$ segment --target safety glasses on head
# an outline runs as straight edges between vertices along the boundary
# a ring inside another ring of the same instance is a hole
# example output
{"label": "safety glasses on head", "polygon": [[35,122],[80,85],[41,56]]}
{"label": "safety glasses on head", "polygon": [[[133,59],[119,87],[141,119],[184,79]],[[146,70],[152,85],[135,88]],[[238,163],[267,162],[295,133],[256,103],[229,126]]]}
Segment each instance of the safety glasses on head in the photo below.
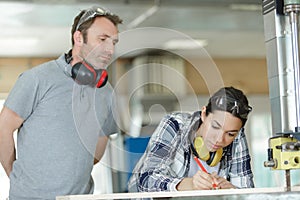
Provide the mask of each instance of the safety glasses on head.
{"label": "safety glasses on head", "polygon": [[81,16],[79,21],[76,27],[76,30],[78,30],[81,25],[89,20],[94,18],[98,16],[116,16],[116,15],[112,13],[112,12],[105,8],[101,7],[93,7],[85,11],[85,13]]}
{"label": "safety glasses on head", "polygon": [[221,110],[223,110],[229,112],[235,116],[239,117],[243,119],[247,119],[248,114],[252,111],[252,107],[246,104],[243,104],[239,101],[225,95],[223,96],[218,96],[211,98],[212,106],[215,106]]}

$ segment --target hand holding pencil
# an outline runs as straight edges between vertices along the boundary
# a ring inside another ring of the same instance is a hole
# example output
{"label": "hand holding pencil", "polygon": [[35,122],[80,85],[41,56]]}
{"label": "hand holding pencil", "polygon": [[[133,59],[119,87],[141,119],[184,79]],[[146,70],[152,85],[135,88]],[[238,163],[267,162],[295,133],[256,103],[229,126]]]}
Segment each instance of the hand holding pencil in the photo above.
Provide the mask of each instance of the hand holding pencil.
{"label": "hand holding pencil", "polygon": [[198,157],[193,157],[200,168],[197,172],[193,177],[186,177],[181,180],[176,187],[177,191],[190,190],[205,190],[224,189],[235,188],[235,186],[233,185],[223,177],[218,176],[216,172],[211,173],[210,175],[198,159],[195,159]]}
{"label": "hand holding pencil", "polygon": [[[233,185],[228,181],[224,178],[219,176],[215,172],[211,174],[209,174],[205,168],[201,163],[197,157],[195,156],[194,155],[194,159],[202,171],[203,172],[211,176],[212,177],[208,178],[207,177],[208,181],[211,181],[212,187],[212,189],[228,189],[237,188]],[[212,182],[211,180],[210,178],[212,178]],[[203,175],[202,176],[203,178]]]}
{"label": "hand holding pencil", "polygon": [[[195,156],[194,155],[194,160],[195,160],[197,164],[204,173],[209,174],[205,168],[201,163],[199,159]],[[218,189],[218,184],[216,182],[216,178],[213,178],[217,175],[215,173],[213,176],[212,187],[212,189]]]}

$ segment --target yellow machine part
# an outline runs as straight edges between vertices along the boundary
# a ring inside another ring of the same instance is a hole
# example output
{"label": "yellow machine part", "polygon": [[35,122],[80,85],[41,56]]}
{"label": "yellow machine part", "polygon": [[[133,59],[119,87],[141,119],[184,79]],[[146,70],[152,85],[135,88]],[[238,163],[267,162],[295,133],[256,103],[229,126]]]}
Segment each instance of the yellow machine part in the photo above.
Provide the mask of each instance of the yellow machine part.
{"label": "yellow machine part", "polygon": [[270,147],[272,150],[273,159],[275,163],[275,166],[271,169],[282,170],[295,169],[299,169],[300,167],[300,151],[298,150],[287,150],[283,148],[281,148],[284,144],[292,142],[297,142],[298,140],[294,138],[282,136],[276,136],[269,139],[269,143]]}

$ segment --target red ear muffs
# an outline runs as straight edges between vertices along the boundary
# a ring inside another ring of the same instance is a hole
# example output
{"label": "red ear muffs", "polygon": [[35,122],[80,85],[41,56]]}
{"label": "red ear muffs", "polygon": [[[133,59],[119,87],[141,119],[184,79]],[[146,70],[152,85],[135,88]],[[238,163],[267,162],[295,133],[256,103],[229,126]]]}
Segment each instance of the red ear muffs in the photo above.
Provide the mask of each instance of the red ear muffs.
{"label": "red ear muffs", "polygon": [[83,61],[75,64],[72,68],[72,77],[78,84],[85,85],[90,85],[90,86],[99,88],[104,86],[107,82],[108,78],[108,74],[106,70],[104,69],[95,70],[90,64],[85,61]]}

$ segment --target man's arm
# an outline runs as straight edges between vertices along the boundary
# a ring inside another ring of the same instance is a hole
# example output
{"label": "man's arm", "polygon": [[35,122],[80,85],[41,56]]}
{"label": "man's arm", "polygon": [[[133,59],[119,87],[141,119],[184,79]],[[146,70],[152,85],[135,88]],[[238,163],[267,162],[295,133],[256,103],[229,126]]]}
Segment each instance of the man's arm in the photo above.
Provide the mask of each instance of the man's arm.
{"label": "man's arm", "polygon": [[105,151],[108,140],[108,137],[106,136],[100,136],[98,139],[98,140],[95,153],[94,160],[94,164],[98,163],[101,159]]}
{"label": "man's arm", "polygon": [[14,131],[19,128],[22,124],[24,120],[20,117],[13,111],[6,107],[3,107],[3,108],[0,114],[0,161],[8,177],[12,169],[12,165],[15,159],[16,159],[15,148],[14,140],[13,135]]}

